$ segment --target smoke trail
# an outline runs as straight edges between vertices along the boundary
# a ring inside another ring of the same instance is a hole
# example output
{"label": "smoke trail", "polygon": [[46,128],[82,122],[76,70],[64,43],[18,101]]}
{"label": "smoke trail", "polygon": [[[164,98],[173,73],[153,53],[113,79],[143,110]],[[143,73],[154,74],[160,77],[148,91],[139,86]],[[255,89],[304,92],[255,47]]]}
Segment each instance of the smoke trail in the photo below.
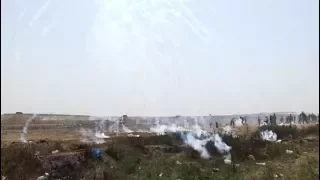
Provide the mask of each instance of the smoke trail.
{"label": "smoke trail", "polygon": [[25,14],[27,9],[26,10],[26,6],[24,9],[20,14],[17,20],[20,21]]}
{"label": "smoke trail", "polygon": [[[117,55],[125,50],[131,57],[135,56],[145,64],[149,72],[157,72],[157,65],[150,59],[161,58],[161,61],[165,61],[172,62],[172,56],[168,53],[164,53],[170,51],[164,51],[162,47],[178,47],[180,42],[180,41],[176,39],[180,32],[186,29],[190,29],[193,34],[200,39],[207,40],[208,30],[203,26],[190,9],[188,1],[182,0],[141,0],[137,1],[121,0],[104,0],[100,1],[97,1],[97,11],[94,23],[92,27],[92,34],[96,46],[93,50],[99,53],[105,53],[105,46],[112,52],[109,56]],[[142,80],[147,78],[147,72],[145,71],[144,78],[141,78]],[[182,29],[180,30],[172,31],[176,27]],[[173,70],[169,67],[170,75]],[[182,22],[178,24],[173,21]]]}
{"label": "smoke trail", "polygon": [[33,18],[29,23],[29,25],[28,23],[29,27],[33,27],[34,22],[38,20],[47,9],[51,1],[52,0],[49,0],[41,6],[35,14]]}
{"label": "smoke trail", "polygon": [[36,114],[32,114],[34,115],[26,121],[25,125],[22,130],[22,134],[21,132],[20,137],[21,142],[26,143],[27,143],[26,137],[28,129],[28,127],[31,122],[37,115]]}

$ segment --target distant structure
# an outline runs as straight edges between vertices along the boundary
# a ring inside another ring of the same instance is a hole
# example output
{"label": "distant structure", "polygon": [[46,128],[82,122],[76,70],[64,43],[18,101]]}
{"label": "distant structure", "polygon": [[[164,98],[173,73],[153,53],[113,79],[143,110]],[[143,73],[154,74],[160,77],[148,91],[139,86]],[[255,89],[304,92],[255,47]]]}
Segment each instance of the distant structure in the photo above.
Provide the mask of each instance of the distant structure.
{"label": "distant structure", "polygon": [[17,112],[14,114],[18,115],[22,115],[24,113],[20,112]]}

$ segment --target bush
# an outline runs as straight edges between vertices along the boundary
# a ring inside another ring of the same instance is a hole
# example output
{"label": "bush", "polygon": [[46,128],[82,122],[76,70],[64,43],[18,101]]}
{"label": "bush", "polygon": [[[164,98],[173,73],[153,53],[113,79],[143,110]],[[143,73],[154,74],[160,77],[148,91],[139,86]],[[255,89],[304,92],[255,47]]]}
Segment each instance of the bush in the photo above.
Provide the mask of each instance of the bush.
{"label": "bush", "polygon": [[1,163],[2,175],[7,177],[9,179],[15,179],[28,180],[32,178],[35,179],[35,176],[36,178],[38,174],[41,174],[41,163],[34,155],[34,151],[29,144],[12,144],[7,148],[3,148],[1,152]]}

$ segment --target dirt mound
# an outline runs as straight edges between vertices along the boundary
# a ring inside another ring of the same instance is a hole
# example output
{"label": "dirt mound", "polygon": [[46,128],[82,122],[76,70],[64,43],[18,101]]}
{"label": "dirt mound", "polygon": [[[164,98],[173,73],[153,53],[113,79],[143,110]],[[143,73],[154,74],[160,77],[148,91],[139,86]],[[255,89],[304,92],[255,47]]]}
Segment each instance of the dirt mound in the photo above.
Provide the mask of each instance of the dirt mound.
{"label": "dirt mound", "polygon": [[51,178],[58,179],[81,179],[83,170],[86,166],[87,164],[87,160],[84,155],[84,152],[73,152],[69,153],[65,153],[50,155],[45,157],[41,159],[42,168],[47,172],[48,172],[51,177]]}

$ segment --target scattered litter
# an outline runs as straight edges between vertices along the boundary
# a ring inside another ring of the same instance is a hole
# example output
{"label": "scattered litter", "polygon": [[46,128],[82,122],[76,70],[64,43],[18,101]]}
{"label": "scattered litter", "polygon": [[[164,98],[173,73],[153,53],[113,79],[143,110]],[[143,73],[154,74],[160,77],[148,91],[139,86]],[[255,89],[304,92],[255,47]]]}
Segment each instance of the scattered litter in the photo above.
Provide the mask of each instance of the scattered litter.
{"label": "scattered litter", "polygon": [[2,176],[2,180],[5,180],[7,178],[4,176]]}
{"label": "scattered litter", "polygon": [[282,141],[283,140],[279,139],[275,142],[277,143],[281,143]]}
{"label": "scattered litter", "polygon": [[37,156],[41,153],[39,151],[36,151],[35,155]]}
{"label": "scattered litter", "polygon": [[280,177],[283,177],[283,174],[279,174]]}
{"label": "scattered litter", "polygon": [[253,155],[249,155],[248,158],[248,159],[255,160],[255,157]]}
{"label": "scattered litter", "polygon": [[287,155],[288,154],[292,154],[294,152],[291,150],[286,150]]}
{"label": "scattered litter", "polygon": [[181,162],[180,161],[176,161],[176,163],[177,165],[181,165]]}
{"label": "scattered litter", "polygon": [[214,173],[215,172],[219,172],[221,170],[218,168],[213,168]]}
{"label": "scattered litter", "polygon": [[276,174],[273,175],[274,178],[278,178],[278,175]]}
{"label": "scattered litter", "polygon": [[40,176],[36,179],[39,180],[43,180],[47,179],[46,176]]}
{"label": "scattered litter", "polygon": [[128,137],[140,137],[140,135],[138,134],[136,135],[132,134],[128,134]]}
{"label": "scattered litter", "polygon": [[100,159],[101,157],[101,150],[97,148],[92,148],[92,158],[95,159]]}
{"label": "scattered litter", "polygon": [[160,172],[159,177],[162,177],[163,173],[161,173]]}
{"label": "scattered litter", "polygon": [[49,173],[45,172],[45,175],[48,176],[49,176]]}
{"label": "scattered litter", "polygon": [[224,159],[224,163],[227,164],[231,165],[232,163],[233,162],[229,159]]}
{"label": "scattered litter", "polygon": [[256,165],[260,165],[265,166],[267,164],[264,162],[262,163],[256,163]]}
{"label": "scattered litter", "polygon": [[56,150],[52,151],[52,154],[55,154],[59,152],[59,150]]}

